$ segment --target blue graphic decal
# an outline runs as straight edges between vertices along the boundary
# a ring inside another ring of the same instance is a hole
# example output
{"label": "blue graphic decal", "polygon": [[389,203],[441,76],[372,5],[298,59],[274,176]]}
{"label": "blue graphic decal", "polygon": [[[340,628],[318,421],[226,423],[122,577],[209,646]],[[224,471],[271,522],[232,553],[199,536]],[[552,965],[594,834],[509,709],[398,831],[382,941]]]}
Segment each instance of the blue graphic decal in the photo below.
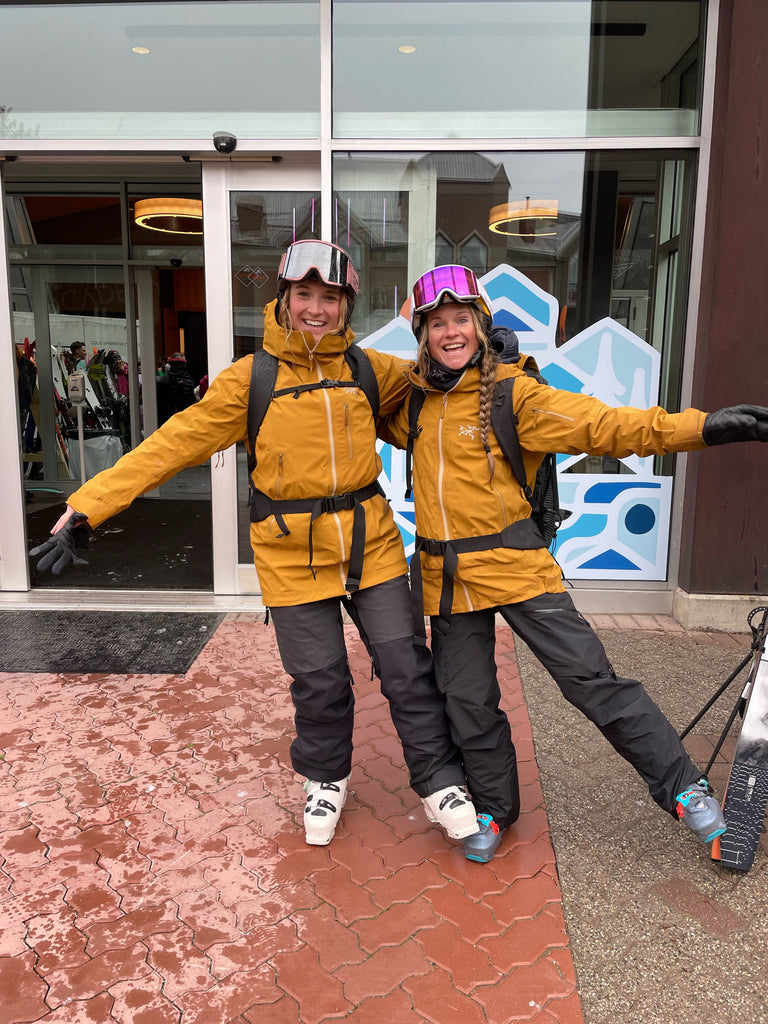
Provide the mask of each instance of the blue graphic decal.
{"label": "blue graphic decal", "polygon": [[606,515],[584,513],[577,516],[570,517],[558,531],[558,543],[562,543],[572,536],[586,538],[598,536],[605,529],[608,519]]}
{"label": "blue graphic decal", "polygon": [[642,504],[638,504],[631,507],[625,515],[624,521],[626,528],[631,534],[638,535],[643,535],[649,533],[653,528],[656,522],[656,516],[654,512],[648,505]]}
{"label": "blue graphic decal", "polygon": [[532,292],[530,288],[530,282],[499,276],[494,281],[482,282],[492,300],[505,298],[542,324],[547,324],[549,320],[549,308],[547,303]]}
{"label": "blue graphic decal", "polygon": [[519,334],[530,331],[532,329],[524,322],[507,309],[501,309],[496,313],[494,313],[494,324],[510,328]]}
{"label": "blue graphic decal", "polygon": [[581,383],[578,378],[563,368],[553,363],[549,363],[541,371],[547,382],[557,389],[570,391],[574,393],[579,393]]}
{"label": "blue graphic decal", "polygon": [[588,503],[603,503],[612,501],[617,495],[630,489],[644,488],[651,489],[657,489],[662,485],[652,482],[642,482],[632,479],[624,483],[604,482],[593,486],[588,489],[584,496],[584,501]]}
{"label": "blue graphic decal", "polygon": [[633,563],[618,552],[612,549],[609,549],[600,555],[583,564],[582,568],[589,569],[604,569],[608,570],[627,569],[632,569],[636,570],[640,567]]}

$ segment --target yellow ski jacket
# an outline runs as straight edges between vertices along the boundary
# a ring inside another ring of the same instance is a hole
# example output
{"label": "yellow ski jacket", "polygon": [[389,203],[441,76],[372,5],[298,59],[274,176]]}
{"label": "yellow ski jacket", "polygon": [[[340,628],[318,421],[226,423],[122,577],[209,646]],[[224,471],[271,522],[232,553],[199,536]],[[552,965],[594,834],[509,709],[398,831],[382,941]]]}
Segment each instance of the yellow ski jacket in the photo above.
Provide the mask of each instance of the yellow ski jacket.
{"label": "yellow ski jacket", "polygon": [[[413,446],[413,482],[417,533],[423,537],[441,541],[495,534],[516,521],[530,517],[531,509],[492,431],[488,440],[495,459],[495,474],[491,482],[488,462],[479,435],[479,369],[468,369],[448,393],[429,388],[419,418],[420,433]],[[497,378],[514,377],[513,404],[528,483],[532,489],[544,452],[616,456],[661,454],[705,448],[701,433],[706,414],[692,409],[673,415],[657,407],[646,410],[609,407],[593,397],[555,389],[527,375],[518,365],[498,364]],[[519,602],[546,593],[563,592],[562,573],[548,549],[496,549],[459,554],[453,594],[453,612],[459,613]],[[425,614],[438,614],[444,562],[440,556],[422,553]],[[380,428],[384,438],[402,449],[406,446],[408,431],[407,404]],[[414,385],[423,387],[420,376],[410,373]]]}
{"label": "yellow ski jacket", "polygon": [[[376,481],[382,466],[375,449],[376,428],[367,396],[358,388],[322,388],[272,399],[257,436],[253,481],[257,489],[273,499],[304,499],[346,494]],[[219,373],[200,402],[177,414],[109,469],[100,473],[73,494],[68,503],[95,527],[128,506],[137,496],[164,483],[181,469],[196,465],[246,437],[252,356],[246,356]],[[302,604],[344,594],[351,545],[353,509],[321,515],[313,524],[313,573],[308,564],[309,512],[285,515],[290,532],[285,536],[273,516],[251,524],[251,542],[265,606]],[[275,301],[266,306],[264,348],[279,359],[275,391],[326,379],[353,380],[343,354],[355,337],[349,329],[344,336],[326,334],[312,353],[314,342],[310,334],[288,333],[275,320]],[[361,588],[370,587],[408,572],[401,539],[386,498],[376,495],[365,501],[366,537]],[[379,385],[381,416],[392,414],[402,403],[410,388],[403,371],[409,363],[371,350],[368,354]]]}

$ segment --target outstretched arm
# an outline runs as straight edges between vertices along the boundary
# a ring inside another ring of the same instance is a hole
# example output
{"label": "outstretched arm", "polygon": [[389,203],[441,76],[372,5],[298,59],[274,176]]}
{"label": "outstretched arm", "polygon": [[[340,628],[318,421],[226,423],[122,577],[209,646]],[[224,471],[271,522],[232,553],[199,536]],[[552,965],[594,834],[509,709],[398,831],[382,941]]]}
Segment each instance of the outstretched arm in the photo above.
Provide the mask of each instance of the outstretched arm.
{"label": "outstretched arm", "polygon": [[50,569],[56,576],[71,565],[87,564],[75,551],[87,543],[89,526],[93,528],[130,505],[136,497],[161,484],[182,469],[202,462],[216,452],[229,447],[245,435],[251,360],[243,360],[227,368],[218,375],[201,402],[174,416],[136,448],[126,454],[112,467],[100,473],[70,496],[67,510],[52,528],[51,538],[31,551],[31,557],[42,556],[37,567],[43,571]]}

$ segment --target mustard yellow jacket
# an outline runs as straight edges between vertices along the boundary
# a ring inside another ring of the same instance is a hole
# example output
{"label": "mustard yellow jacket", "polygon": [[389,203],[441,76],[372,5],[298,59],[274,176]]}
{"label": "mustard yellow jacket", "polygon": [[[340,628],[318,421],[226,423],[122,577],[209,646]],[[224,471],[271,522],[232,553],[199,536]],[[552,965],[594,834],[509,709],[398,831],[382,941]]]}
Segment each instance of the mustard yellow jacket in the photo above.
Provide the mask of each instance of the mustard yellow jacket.
{"label": "mustard yellow jacket", "polygon": [[[255,487],[273,499],[318,498],[356,490],[376,480],[382,467],[375,450],[376,430],[368,400],[360,389],[326,388],[273,398],[262,423],[256,445]],[[201,402],[175,415],[137,447],[74,493],[68,503],[86,516],[93,528],[127,507],[139,495],[162,484],[181,469],[198,464],[246,437],[248,398],[253,357],[245,356],[216,376]],[[350,550],[353,510],[344,510],[319,517],[313,527],[313,575],[308,566],[309,512],[285,516],[290,533],[284,537],[273,516],[251,525],[251,541],[265,605],[277,606],[301,604],[344,594]],[[279,359],[276,390],[327,379],[352,380],[352,374],[343,356],[355,334],[325,335],[311,356],[312,335],[286,331],[276,322],[274,301],[265,308],[264,348]],[[361,587],[367,588],[408,572],[401,539],[386,499],[377,495],[366,501],[366,541]],[[368,352],[379,386],[381,415],[386,416],[398,408],[409,391],[402,360],[374,351]]]}
{"label": "mustard yellow jacket", "polygon": [[[470,367],[448,393],[429,388],[418,420],[422,430],[413,447],[413,482],[417,532],[425,538],[445,540],[496,533],[512,523],[530,516],[531,509],[492,431],[488,440],[495,459],[495,474],[491,482],[488,462],[479,436],[479,369]],[[634,453],[643,456],[705,448],[701,435],[705,414],[692,409],[673,415],[661,409],[612,408],[592,397],[554,389],[527,375],[518,365],[499,364],[497,378],[514,377],[513,404],[527,477],[531,489],[544,452],[553,451],[569,454],[610,455],[621,458]],[[460,554],[454,588],[453,611],[458,613],[504,605],[564,590],[560,568],[546,548],[530,550],[500,549]],[[442,574],[442,558],[422,553],[425,614],[438,614]],[[382,426],[382,436],[399,447],[406,447],[408,428],[407,406]],[[411,380],[421,386],[421,378],[411,374]]]}

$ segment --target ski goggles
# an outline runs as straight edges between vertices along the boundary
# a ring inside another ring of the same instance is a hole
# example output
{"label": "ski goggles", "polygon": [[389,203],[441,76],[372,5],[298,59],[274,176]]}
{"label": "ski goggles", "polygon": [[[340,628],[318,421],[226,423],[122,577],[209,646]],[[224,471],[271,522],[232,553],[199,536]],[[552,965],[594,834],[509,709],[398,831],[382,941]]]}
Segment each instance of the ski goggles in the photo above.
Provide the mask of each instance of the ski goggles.
{"label": "ski goggles", "polygon": [[420,277],[414,285],[412,295],[412,310],[414,314],[422,313],[437,307],[447,298],[460,302],[474,302],[489,316],[493,316],[487,295],[478,281],[474,272],[465,267],[457,265],[445,265],[433,269]]}
{"label": "ski goggles", "polygon": [[359,279],[351,260],[345,251],[334,244],[316,240],[300,240],[292,244],[283,255],[278,273],[279,289],[283,289],[286,283],[302,281],[310,274],[315,273],[324,284],[334,287],[349,288],[356,297],[359,286]]}

